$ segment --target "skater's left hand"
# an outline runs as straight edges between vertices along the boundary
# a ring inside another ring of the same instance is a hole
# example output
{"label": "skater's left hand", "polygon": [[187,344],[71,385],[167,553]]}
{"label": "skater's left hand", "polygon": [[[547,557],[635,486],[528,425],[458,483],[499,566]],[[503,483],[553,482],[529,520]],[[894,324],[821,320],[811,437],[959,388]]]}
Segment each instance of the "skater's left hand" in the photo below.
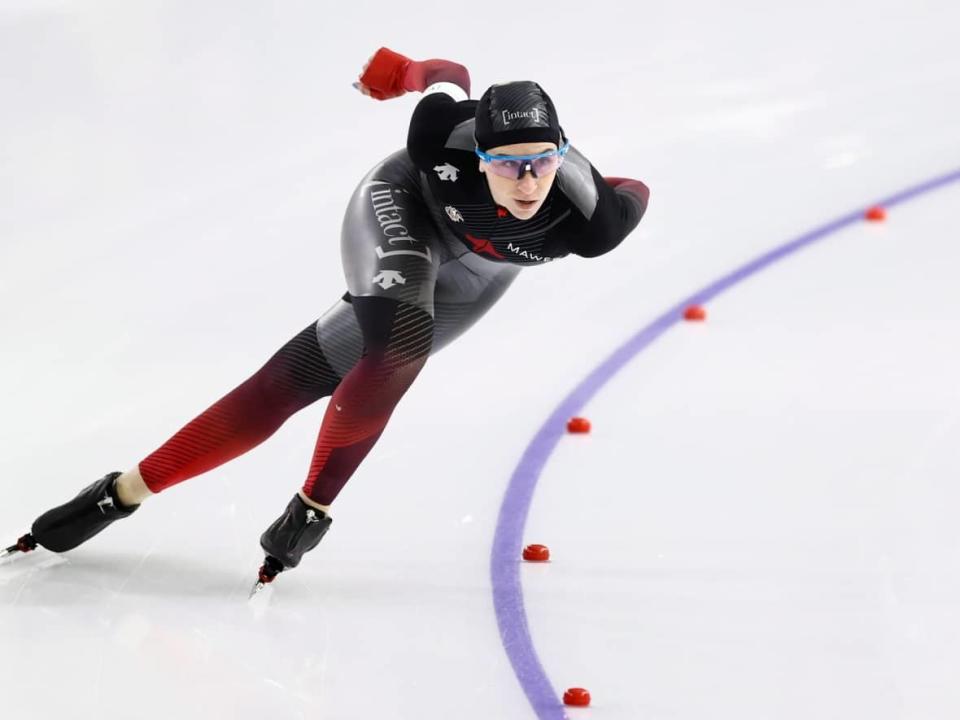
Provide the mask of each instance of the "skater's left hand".
{"label": "skater's left hand", "polygon": [[413,63],[410,59],[385,47],[381,47],[375,54],[371,56],[363,67],[359,80],[354,83],[354,87],[365,95],[381,100],[385,100],[401,96],[407,92],[408,88],[404,87],[404,80],[408,67]]}

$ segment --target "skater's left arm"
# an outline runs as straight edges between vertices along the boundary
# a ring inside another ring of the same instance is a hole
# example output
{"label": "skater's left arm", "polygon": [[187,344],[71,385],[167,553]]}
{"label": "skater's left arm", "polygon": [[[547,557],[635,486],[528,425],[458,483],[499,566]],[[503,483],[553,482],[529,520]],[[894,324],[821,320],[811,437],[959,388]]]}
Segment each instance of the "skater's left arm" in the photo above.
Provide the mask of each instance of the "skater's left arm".
{"label": "skater's left arm", "polygon": [[362,93],[380,100],[395,98],[412,91],[423,92],[430,86],[439,83],[454,85],[468,97],[470,93],[470,77],[467,68],[460,64],[441,59],[432,59],[416,61],[385,47],[381,47],[367,62],[355,87]]}
{"label": "skater's left arm", "polygon": [[649,198],[649,188],[640,180],[618,177],[604,177],[575,149],[571,148],[565,161],[558,172],[558,186],[579,210],[585,222],[581,232],[576,233],[576,239],[571,245],[572,252],[583,257],[595,257],[608,252],[616,247],[636,228],[647,209]]}

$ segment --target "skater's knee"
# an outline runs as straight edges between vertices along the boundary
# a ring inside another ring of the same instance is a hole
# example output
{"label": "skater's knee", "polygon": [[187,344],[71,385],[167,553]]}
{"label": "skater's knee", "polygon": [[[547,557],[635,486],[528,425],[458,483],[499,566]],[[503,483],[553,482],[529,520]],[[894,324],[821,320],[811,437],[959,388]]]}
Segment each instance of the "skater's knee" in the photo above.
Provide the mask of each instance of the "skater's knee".
{"label": "skater's knee", "polygon": [[315,326],[312,324],[284,346],[246,382],[266,408],[293,412],[333,392],[340,380],[321,350],[317,341]]}

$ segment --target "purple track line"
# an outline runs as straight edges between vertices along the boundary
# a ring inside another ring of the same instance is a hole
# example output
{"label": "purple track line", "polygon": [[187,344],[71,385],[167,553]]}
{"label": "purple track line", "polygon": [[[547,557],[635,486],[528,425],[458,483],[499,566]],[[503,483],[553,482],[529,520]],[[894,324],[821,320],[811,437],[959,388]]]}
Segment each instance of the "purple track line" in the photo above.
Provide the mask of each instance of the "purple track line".
{"label": "purple track line", "polygon": [[[600,364],[567,395],[542,425],[525,450],[511,477],[501,505],[491,553],[491,576],[495,611],[502,642],[517,678],[539,720],[562,720],[567,717],[562,702],[543,669],[532,642],[526,615],[520,578],[522,539],[534,491],[545,464],[564,434],[567,419],[578,414],[594,395],[633,358],[681,319],[685,308],[691,304],[702,304],[765,268],[811,244],[862,220],[866,207],[833,220],[752,260],[677,303],[626,341]],[[911,187],[870,204],[889,208],[960,180],[960,169]]]}

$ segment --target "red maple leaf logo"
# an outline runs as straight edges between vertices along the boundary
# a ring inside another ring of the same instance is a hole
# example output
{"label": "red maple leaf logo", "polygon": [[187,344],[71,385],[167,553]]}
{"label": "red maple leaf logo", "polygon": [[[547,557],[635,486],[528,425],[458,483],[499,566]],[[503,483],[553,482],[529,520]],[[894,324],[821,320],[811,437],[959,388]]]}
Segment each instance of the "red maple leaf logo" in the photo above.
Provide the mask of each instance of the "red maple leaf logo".
{"label": "red maple leaf logo", "polygon": [[490,240],[477,238],[468,233],[465,237],[472,243],[474,252],[479,254],[484,253],[488,254],[499,259],[504,259],[504,256],[499,253],[493,246]]}

